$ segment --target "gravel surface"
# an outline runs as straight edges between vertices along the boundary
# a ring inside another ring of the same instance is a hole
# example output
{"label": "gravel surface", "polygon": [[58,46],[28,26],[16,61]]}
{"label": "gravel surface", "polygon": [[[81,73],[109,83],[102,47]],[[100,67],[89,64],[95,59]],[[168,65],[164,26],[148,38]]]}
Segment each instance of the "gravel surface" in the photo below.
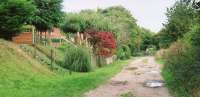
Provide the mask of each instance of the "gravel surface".
{"label": "gravel surface", "polygon": [[86,97],[121,97],[121,95],[125,93],[130,92],[136,96],[137,97],[171,97],[166,87],[162,86],[163,87],[152,88],[146,87],[145,84],[147,81],[156,80],[163,81],[163,79],[160,74],[161,70],[160,71],[160,66],[157,62],[156,64],[154,57],[150,56],[146,57],[139,57],[135,59],[131,60],[133,61],[129,63],[131,64],[126,65],[120,73],[116,75],[108,81],[103,85],[100,86],[94,90],[92,90],[87,93],[86,92]]}

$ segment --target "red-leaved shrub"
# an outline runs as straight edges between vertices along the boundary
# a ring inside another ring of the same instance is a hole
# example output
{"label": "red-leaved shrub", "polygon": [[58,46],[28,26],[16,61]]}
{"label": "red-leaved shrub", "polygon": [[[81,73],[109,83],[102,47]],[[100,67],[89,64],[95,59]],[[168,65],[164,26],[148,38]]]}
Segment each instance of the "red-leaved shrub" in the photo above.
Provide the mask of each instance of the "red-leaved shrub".
{"label": "red-leaved shrub", "polygon": [[117,48],[116,43],[116,41],[112,33],[110,32],[92,32],[88,33],[90,36],[89,41],[90,39],[90,42],[96,50],[95,49],[95,53],[98,55],[105,56],[110,56],[114,54],[115,52],[116,46]]}

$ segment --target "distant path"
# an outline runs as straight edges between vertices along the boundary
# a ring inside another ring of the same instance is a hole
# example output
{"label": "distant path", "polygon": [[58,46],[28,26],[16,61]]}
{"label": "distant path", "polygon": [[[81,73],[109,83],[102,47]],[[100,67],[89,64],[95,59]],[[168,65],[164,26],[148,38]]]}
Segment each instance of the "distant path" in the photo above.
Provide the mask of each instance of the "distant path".
{"label": "distant path", "polygon": [[105,84],[99,87],[98,88],[87,93],[86,92],[86,97],[122,97],[119,95],[129,92],[133,93],[136,97],[171,97],[168,91],[165,87],[153,88],[144,87],[144,82],[146,82],[148,80],[162,80],[162,78],[160,74],[161,70],[160,69],[159,64],[156,63],[154,57],[139,57],[131,62],[130,64],[124,67],[122,71],[111,79]]}

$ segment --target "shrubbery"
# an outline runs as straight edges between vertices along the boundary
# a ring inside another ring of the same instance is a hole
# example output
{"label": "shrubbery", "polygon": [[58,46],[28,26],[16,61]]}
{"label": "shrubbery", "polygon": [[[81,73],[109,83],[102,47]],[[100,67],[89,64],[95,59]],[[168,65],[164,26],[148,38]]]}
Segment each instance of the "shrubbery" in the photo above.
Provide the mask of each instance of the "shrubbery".
{"label": "shrubbery", "polygon": [[155,56],[156,60],[162,60],[164,56],[165,54],[166,56],[167,50],[168,49],[161,49],[155,53]]}
{"label": "shrubbery", "polygon": [[73,71],[82,72],[87,72],[91,70],[92,69],[91,62],[91,56],[88,50],[85,49],[87,48],[81,47],[77,47],[71,46],[67,48],[66,47],[66,51],[64,61],[62,65],[65,68]]}
{"label": "shrubbery", "polygon": [[117,53],[118,59],[123,59],[121,60],[128,59],[131,57],[131,51],[129,47],[125,45],[123,46],[118,48]]}
{"label": "shrubbery", "polygon": [[198,95],[196,96],[195,93],[196,95],[198,90],[199,92],[200,82],[200,54],[199,49],[200,51],[199,41],[198,43],[200,35],[199,32],[200,30],[197,30],[200,28],[195,28],[192,32],[188,33],[185,37],[185,39],[179,41],[173,44],[168,50],[165,56],[166,61],[164,69],[165,72],[167,70],[171,72],[173,77],[176,82],[172,82],[168,83],[173,85],[170,85],[172,90],[179,91],[183,91],[186,93],[183,95],[184,94],[180,95],[179,93],[179,96],[189,97],[189,95],[191,95],[195,97],[199,97]]}
{"label": "shrubbery", "polygon": [[107,57],[111,56],[115,54],[115,51],[117,46],[116,41],[114,35],[110,32],[90,32],[88,33],[90,36],[89,40],[91,44],[92,44],[94,49],[94,53],[99,56],[102,56]]}
{"label": "shrubbery", "polygon": [[163,70],[163,74],[167,84],[175,95],[175,97],[200,97],[200,85],[200,29],[199,24],[200,26],[199,19],[200,19],[199,10],[194,10],[200,8],[199,3],[200,2],[196,3],[195,0],[177,0],[173,7],[169,8],[166,15],[167,15],[167,21],[160,33],[154,38],[159,41],[157,42],[158,46],[162,48],[166,48],[170,47],[167,52],[163,55],[165,60],[165,65]]}

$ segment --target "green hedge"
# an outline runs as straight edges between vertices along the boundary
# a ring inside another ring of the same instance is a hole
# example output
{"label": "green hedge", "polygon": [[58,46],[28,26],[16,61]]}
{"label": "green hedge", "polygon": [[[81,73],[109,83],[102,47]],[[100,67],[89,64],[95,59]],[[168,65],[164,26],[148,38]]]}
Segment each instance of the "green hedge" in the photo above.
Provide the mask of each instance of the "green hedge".
{"label": "green hedge", "polygon": [[197,45],[191,45],[193,40],[191,41],[180,41],[172,45],[169,49],[167,53],[167,55],[165,55],[166,62],[164,67],[164,71],[166,71],[170,72],[172,77],[174,81],[168,82],[169,87],[171,87],[170,89],[178,94],[178,96],[183,97],[198,97],[200,96],[195,94],[200,91],[199,87],[200,87],[200,47]]}

